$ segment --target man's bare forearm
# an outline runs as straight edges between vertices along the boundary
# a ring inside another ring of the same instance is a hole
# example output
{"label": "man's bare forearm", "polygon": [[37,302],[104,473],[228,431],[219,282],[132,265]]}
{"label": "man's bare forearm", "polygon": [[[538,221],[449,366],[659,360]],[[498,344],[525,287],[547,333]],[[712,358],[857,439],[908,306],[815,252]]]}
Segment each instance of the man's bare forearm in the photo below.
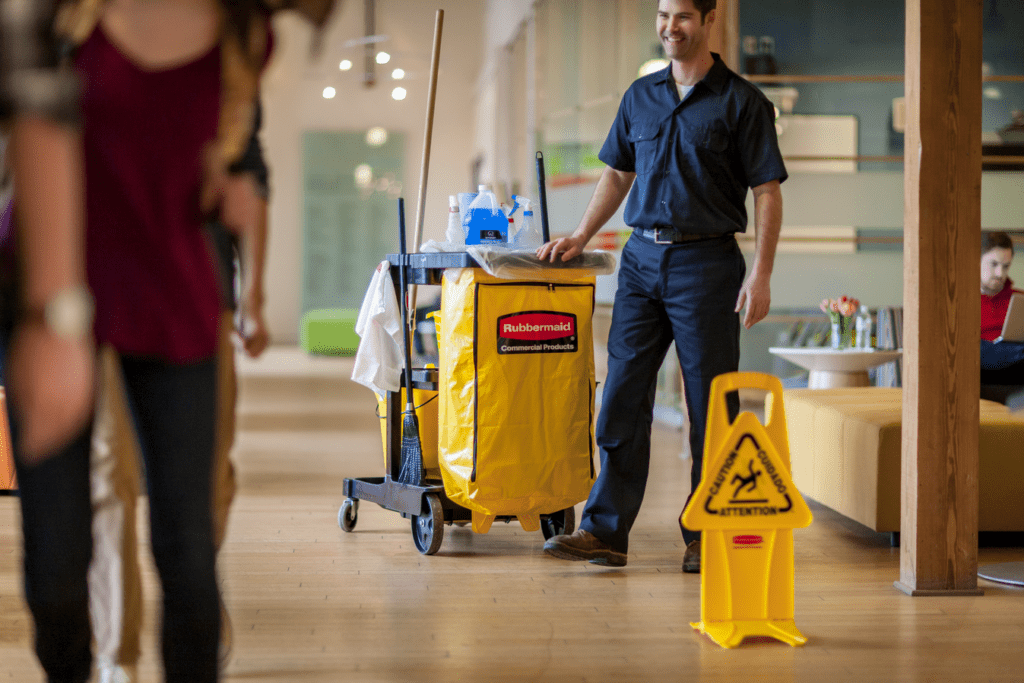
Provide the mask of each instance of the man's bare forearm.
{"label": "man's bare forearm", "polygon": [[765,277],[770,277],[772,272],[782,223],[782,197],[780,185],[776,180],[754,188],[755,212],[755,252],[752,269],[752,273]]}
{"label": "man's bare forearm", "polygon": [[571,236],[556,239],[541,246],[536,252],[539,259],[556,261],[560,256],[563,262],[578,256],[592,237],[601,229],[614,214],[630,190],[635,174],[616,170],[607,166],[600,179],[589,204],[580,223]]}
{"label": "man's bare forearm", "polygon": [[586,243],[602,228],[615,213],[629,192],[635,177],[635,173],[619,171],[610,167],[606,167],[600,178],[590,202],[573,236],[579,238],[583,238]]}

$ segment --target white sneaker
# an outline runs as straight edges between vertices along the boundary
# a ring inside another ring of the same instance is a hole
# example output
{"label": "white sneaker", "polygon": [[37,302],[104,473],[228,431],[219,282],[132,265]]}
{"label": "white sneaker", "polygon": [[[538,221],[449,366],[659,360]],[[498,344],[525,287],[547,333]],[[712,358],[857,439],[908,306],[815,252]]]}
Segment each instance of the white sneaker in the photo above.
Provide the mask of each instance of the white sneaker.
{"label": "white sneaker", "polygon": [[135,683],[134,668],[119,666],[103,665],[99,667],[99,677],[97,683]]}

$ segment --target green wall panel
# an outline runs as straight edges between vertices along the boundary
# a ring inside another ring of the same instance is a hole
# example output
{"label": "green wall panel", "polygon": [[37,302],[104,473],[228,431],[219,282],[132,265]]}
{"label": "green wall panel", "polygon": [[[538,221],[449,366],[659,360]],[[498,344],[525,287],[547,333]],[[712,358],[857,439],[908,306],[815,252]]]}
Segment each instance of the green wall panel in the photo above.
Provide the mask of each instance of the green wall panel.
{"label": "green wall panel", "polygon": [[[303,257],[302,311],[325,308],[358,308],[361,302],[374,268],[386,254],[397,252],[398,236],[397,198],[403,193],[401,181],[404,164],[404,134],[391,132],[381,146],[369,146],[365,131],[307,131],[303,136]],[[362,183],[357,182],[357,171],[359,167],[370,168]],[[407,210],[407,225],[412,224]]]}

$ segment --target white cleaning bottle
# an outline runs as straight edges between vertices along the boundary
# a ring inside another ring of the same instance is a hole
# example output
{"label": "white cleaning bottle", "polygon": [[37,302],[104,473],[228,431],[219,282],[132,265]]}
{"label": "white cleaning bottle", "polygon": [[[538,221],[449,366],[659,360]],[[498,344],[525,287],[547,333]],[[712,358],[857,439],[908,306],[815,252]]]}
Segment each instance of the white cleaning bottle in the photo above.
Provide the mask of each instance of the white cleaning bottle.
{"label": "white cleaning bottle", "polygon": [[514,247],[518,250],[534,250],[543,245],[543,238],[540,230],[534,221],[534,215],[532,209],[531,203],[529,199],[522,199],[523,213],[521,225],[515,233],[513,240]]}
{"label": "white cleaning bottle", "polygon": [[453,195],[449,197],[449,206],[448,221],[445,236],[445,240],[449,243],[456,245],[465,245],[465,234],[462,226],[458,198]]}

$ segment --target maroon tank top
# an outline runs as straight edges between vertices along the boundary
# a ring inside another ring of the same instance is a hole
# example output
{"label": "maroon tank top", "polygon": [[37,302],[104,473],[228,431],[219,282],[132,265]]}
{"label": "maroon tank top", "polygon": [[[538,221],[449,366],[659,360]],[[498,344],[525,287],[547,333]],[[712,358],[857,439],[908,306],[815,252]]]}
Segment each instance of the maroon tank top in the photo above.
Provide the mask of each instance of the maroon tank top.
{"label": "maroon tank top", "polygon": [[219,46],[188,64],[157,71],[142,69],[117,50],[99,26],[79,49],[74,60],[84,80],[82,102],[85,157],[87,277],[96,301],[95,332],[99,343],[110,343],[121,353],[185,363],[212,356],[216,350],[220,300],[216,267],[202,220],[199,201],[204,150],[217,136],[221,83],[221,59]]}

